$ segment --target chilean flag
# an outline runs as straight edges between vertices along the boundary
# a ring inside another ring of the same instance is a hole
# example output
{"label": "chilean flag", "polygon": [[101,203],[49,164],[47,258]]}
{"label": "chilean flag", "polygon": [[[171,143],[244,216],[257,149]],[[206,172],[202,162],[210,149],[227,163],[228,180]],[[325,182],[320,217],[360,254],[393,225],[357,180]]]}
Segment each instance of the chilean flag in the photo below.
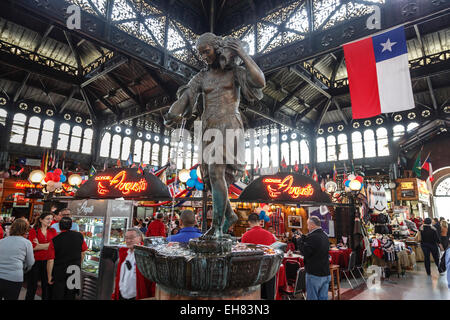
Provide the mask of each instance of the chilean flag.
{"label": "chilean flag", "polygon": [[432,166],[429,156],[431,154],[429,154],[424,162],[422,166],[422,169],[427,170],[429,173],[429,180],[432,182],[434,180]]}
{"label": "chilean flag", "polygon": [[369,118],[384,113],[400,112],[406,110],[414,108],[414,102],[408,62],[407,48],[405,34],[403,26],[384,33],[352,43],[343,46],[348,74],[353,119]]}

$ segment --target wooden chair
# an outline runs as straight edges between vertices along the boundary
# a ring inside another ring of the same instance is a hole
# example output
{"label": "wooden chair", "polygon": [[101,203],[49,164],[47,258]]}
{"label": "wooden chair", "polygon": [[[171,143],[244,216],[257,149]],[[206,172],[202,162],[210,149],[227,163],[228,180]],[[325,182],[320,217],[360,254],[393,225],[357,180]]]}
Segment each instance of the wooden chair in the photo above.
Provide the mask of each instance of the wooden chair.
{"label": "wooden chair", "polygon": [[[340,300],[340,278],[339,265],[330,265],[331,282],[332,300],[336,300]],[[336,283],[335,280],[335,276],[336,278]],[[337,299],[336,298],[337,295]]]}

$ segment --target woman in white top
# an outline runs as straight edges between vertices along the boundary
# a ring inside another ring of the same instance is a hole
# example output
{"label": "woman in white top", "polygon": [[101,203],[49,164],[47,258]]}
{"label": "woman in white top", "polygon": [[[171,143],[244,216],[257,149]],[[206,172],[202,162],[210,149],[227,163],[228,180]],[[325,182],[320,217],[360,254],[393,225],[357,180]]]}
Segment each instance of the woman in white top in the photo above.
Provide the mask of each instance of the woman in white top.
{"label": "woman in white top", "polygon": [[29,223],[24,219],[16,219],[10,229],[10,234],[7,238],[0,240],[0,300],[18,300],[23,281],[24,272],[29,271],[35,262],[32,244],[27,238],[29,227]]}

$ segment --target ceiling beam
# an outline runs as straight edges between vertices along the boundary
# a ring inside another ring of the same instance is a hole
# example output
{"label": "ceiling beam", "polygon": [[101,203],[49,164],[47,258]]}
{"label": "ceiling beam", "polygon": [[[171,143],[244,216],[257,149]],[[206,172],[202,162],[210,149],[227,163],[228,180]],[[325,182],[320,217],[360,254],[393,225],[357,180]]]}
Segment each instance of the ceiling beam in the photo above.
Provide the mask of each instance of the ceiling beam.
{"label": "ceiling beam", "polygon": [[73,86],[71,91],[69,95],[70,96],[67,96],[61,105],[59,109],[59,113],[61,114],[68,105],[69,101],[73,98],[74,95],[77,91],[77,86]]}
{"label": "ceiling beam", "polygon": [[103,104],[112,112],[118,117],[122,116],[121,115],[121,111],[119,107],[108,102],[107,100],[100,96],[97,96],[92,90],[88,90],[86,87],[86,91],[90,93],[95,99],[99,101]]}
{"label": "ceiling beam", "polygon": [[89,97],[87,93],[83,87],[82,89],[80,85],[78,88],[81,94],[82,95],[89,112],[92,120],[94,124],[96,123],[98,118],[94,108],[94,106]]}
{"label": "ceiling beam", "polygon": [[71,51],[75,58],[77,64],[78,72],[78,76],[81,78],[83,75],[83,68],[80,56],[78,52],[72,42],[71,35],[65,30],[63,30],[64,35],[66,39]]}
{"label": "ceiling beam", "polygon": [[113,58],[113,60],[111,60],[102,65],[100,68],[103,71],[96,70],[88,75],[84,77],[88,79],[82,83],[81,86],[83,88],[101,77],[106,75],[119,67],[124,64],[129,63],[129,59],[128,58],[123,56],[119,56],[119,58]]}
{"label": "ceiling beam", "polygon": [[332,96],[324,89],[318,85],[306,75],[305,75],[304,71],[300,70],[301,69],[297,66],[293,66],[289,68],[289,70],[297,75],[305,81],[312,86],[323,95],[329,99],[331,99]]}
{"label": "ceiling beam", "polygon": [[340,115],[345,124],[348,125],[348,121],[339,104],[337,100],[338,99],[333,99],[333,101],[336,107],[337,108]]}
{"label": "ceiling beam", "polygon": [[142,109],[140,110],[145,110],[145,107],[137,96],[129,89],[127,85],[114,74],[113,73],[109,73],[108,76],[109,77],[115,82],[116,82],[123,91]]}
{"label": "ceiling beam", "polygon": [[27,73],[22,81],[22,82],[19,88],[16,92],[13,99],[13,102],[17,102],[18,98],[19,98],[21,93],[25,87],[28,80],[31,74],[31,72],[27,72]]}
{"label": "ceiling beam", "polygon": [[315,126],[316,132],[320,127],[322,122],[327,111],[331,104],[334,99],[333,98],[329,98],[326,104],[322,110],[321,114],[318,120],[316,127]]}

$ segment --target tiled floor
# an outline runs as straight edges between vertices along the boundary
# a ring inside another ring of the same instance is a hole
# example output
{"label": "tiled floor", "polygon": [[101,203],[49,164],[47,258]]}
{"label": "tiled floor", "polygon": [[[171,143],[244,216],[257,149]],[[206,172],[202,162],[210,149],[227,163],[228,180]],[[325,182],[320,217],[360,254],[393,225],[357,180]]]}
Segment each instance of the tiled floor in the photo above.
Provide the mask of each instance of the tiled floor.
{"label": "tiled floor", "polygon": [[[450,300],[450,289],[448,289],[446,274],[440,276],[434,267],[432,267],[432,273],[431,277],[427,277],[423,263],[418,263],[416,269],[412,271],[407,271],[403,277],[398,278],[397,275],[392,275],[389,281],[382,281],[380,288],[374,288],[368,289],[359,277],[358,281],[359,285],[356,286],[355,281],[351,279],[354,289],[351,289],[347,281],[341,279],[341,300]],[[19,300],[24,300],[26,292],[26,288],[22,288],[19,298]],[[40,296],[36,295],[34,300],[41,300]],[[331,299],[331,293],[329,293],[329,299]]]}
{"label": "tiled floor", "polygon": [[[353,290],[349,290],[342,294],[342,300],[450,300],[450,290],[447,284],[447,278],[446,274],[440,276],[436,269],[432,267],[431,277],[427,276],[425,270],[423,263],[418,263],[416,269],[412,271],[407,271],[403,277],[398,278],[397,275],[392,275],[389,281],[382,281],[380,288],[374,288],[368,289],[364,283]],[[342,288],[349,288],[345,280],[342,284]]]}

